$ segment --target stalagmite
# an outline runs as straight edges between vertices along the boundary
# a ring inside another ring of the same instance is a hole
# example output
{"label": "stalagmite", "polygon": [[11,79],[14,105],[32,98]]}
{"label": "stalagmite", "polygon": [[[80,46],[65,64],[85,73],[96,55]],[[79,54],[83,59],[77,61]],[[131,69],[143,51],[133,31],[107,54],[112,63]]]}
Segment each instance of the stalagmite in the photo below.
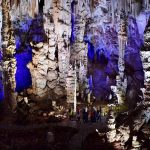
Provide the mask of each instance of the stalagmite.
{"label": "stalagmite", "polygon": [[68,103],[72,103],[75,104],[76,102],[76,91],[77,85],[76,81],[77,83],[76,75],[76,71],[77,70],[73,69],[72,65],[70,65],[67,78],[66,79],[66,85],[67,97],[67,101]]}

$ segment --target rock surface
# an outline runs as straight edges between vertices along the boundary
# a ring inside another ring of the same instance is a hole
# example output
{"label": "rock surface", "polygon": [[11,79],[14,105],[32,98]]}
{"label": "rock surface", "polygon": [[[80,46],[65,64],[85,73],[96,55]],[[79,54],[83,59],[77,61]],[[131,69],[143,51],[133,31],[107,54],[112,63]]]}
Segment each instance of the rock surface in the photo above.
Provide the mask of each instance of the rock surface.
{"label": "rock surface", "polygon": [[149,129],[150,123],[149,125],[150,117],[150,103],[148,102],[143,102],[132,111],[122,114],[116,118],[116,126],[115,131],[116,129],[116,134],[114,140],[110,142],[119,143],[121,144],[122,149],[143,149],[149,147],[149,142],[150,142],[148,137],[149,133]]}
{"label": "rock surface", "polygon": [[[76,60],[77,67],[77,80],[79,91],[77,90],[80,96],[89,88],[92,89],[93,94],[97,100],[107,100],[111,92],[110,87],[117,84],[117,75],[120,74],[120,82],[125,71],[127,78],[127,83],[123,82],[124,88],[129,87],[133,90],[135,90],[135,84],[138,92],[143,86],[144,78],[143,67],[145,72],[145,80],[146,84],[149,84],[149,53],[148,49],[149,45],[149,27],[148,25],[144,36],[144,32],[149,15],[148,11],[150,7],[148,1],[144,0],[141,4],[137,1],[127,0],[123,1],[105,0],[98,1],[68,0],[61,1],[53,0],[34,1],[28,0],[16,1],[2,0],[2,43],[3,49],[7,49],[7,53],[2,55],[7,58],[4,63],[4,68],[9,72],[8,64],[11,63],[12,65],[10,76],[10,84],[14,93],[15,89],[17,93],[24,92],[24,94],[37,100],[44,100],[46,96],[50,100],[57,88],[66,89],[65,92],[58,92],[56,97],[66,97],[67,84],[66,79],[68,76],[69,66],[74,64]],[[142,64],[140,56],[140,51],[143,39],[145,36],[145,47],[141,51],[142,58],[144,63],[142,69]],[[121,50],[124,46],[126,42],[127,48],[122,51]],[[121,61],[124,54],[125,52],[125,62]],[[23,70],[22,78],[20,78],[20,70]],[[128,90],[127,95],[132,99]],[[91,85],[88,85],[90,80],[92,80]],[[122,40],[124,36],[127,40]],[[132,65],[129,60],[133,60]],[[23,83],[24,79],[28,82]],[[133,57],[134,53],[137,57]],[[119,61],[119,69],[118,66],[118,59]],[[130,15],[127,15],[129,11]]]}

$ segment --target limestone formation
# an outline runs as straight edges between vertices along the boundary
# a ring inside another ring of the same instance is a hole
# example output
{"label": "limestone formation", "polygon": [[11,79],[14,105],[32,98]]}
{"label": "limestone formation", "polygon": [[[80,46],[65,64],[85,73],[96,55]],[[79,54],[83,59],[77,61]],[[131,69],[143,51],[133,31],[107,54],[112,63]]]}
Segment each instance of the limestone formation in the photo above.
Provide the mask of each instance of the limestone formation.
{"label": "limestone formation", "polygon": [[[143,36],[145,26],[140,24],[147,24],[149,6],[148,0],[141,2],[134,0],[127,0],[123,1],[119,0],[103,0],[99,1],[95,0],[90,1],[76,0],[39,0],[24,0],[20,1],[16,0],[4,0],[2,3],[2,32],[3,62],[1,70],[9,76],[9,83],[12,93],[16,91],[14,96],[23,92],[23,95],[38,100],[51,99],[52,101],[55,93],[57,98],[64,97],[67,99],[68,74],[70,65],[74,65],[75,60],[77,64],[77,68],[76,72],[77,76],[77,94],[83,98],[83,94],[85,93],[88,87],[97,100],[107,100],[110,94],[110,90],[111,86],[117,86],[118,90],[117,94],[120,103],[122,93],[119,89],[122,85],[124,93],[128,96],[130,95],[126,90],[126,86],[132,88],[138,87],[138,92],[143,87],[142,82],[144,77],[140,71],[135,72],[141,67],[139,52],[141,48],[141,43]],[[145,47],[140,51],[144,62],[143,66],[145,71],[145,80],[147,86],[149,77],[149,54],[148,50],[149,42],[149,27],[145,33]],[[137,56],[134,64],[127,63],[135,52]],[[132,76],[129,74],[132,69],[135,71]],[[23,69],[22,78],[18,77]],[[22,83],[24,78],[29,82]],[[91,85],[87,82],[92,79]],[[127,56],[126,60],[123,61],[124,56]],[[132,31],[131,35],[126,33]],[[129,81],[134,78],[133,82]],[[135,65],[138,61],[139,65]],[[129,50],[131,54],[128,55]],[[21,62],[21,56],[23,60]],[[128,20],[129,24],[126,23]]]}
{"label": "limestone formation", "polygon": [[75,88],[75,78],[76,72],[75,71],[77,70],[73,70],[75,69],[71,66],[73,65],[70,65],[67,78],[66,80],[66,84],[67,98],[67,102],[69,103],[73,103],[74,102]]}
{"label": "limestone formation", "polygon": [[124,82],[126,81],[124,77],[125,63],[124,61],[125,51],[127,40],[127,31],[126,26],[127,26],[126,22],[127,24],[126,19],[126,14],[123,12],[122,11],[120,18],[121,16],[120,30],[118,34],[119,46],[119,57],[118,62],[119,76],[119,80],[116,82],[118,82],[117,85],[118,93],[120,93],[119,98],[118,96],[119,100],[118,100],[121,104],[122,102],[123,96],[124,96],[126,91],[123,89],[126,89],[125,83]]}
{"label": "limestone formation", "polygon": [[[145,148],[146,144],[146,141],[150,141],[149,140],[147,136],[149,133],[148,129],[150,117],[150,113],[149,102],[145,102],[143,103],[142,103],[138,106],[137,106],[135,110],[122,114],[117,117],[115,121],[116,121],[116,126],[115,130],[116,130],[115,138],[113,138],[112,142],[120,143],[122,149],[141,149]],[[142,130],[142,135],[140,134]],[[131,140],[131,144],[130,146],[130,142]]]}
{"label": "limestone formation", "polygon": [[16,84],[15,80],[16,66],[16,61],[14,57],[15,51],[15,42],[12,24],[10,20],[10,2],[7,0],[3,0],[5,1],[2,1],[2,37],[2,53],[1,53],[3,57],[3,65],[2,63],[3,71],[3,79],[4,87],[5,99],[7,102],[7,106],[10,107],[11,107],[11,109],[15,108],[16,104],[16,97],[15,90]]}

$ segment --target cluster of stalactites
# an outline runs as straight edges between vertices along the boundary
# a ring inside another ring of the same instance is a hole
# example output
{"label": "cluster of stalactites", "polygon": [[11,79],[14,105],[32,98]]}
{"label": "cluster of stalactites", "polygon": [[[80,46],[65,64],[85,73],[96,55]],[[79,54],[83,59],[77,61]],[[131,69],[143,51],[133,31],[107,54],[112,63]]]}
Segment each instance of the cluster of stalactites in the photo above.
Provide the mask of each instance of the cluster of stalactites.
{"label": "cluster of stalactites", "polygon": [[15,5],[15,7],[18,7],[20,2],[20,0],[11,0],[10,6],[11,4],[11,6]]}
{"label": "cluster of stalactites", "polygon": [[143,6],[142,4],[143,9],[147,10],[145,11],[149,10],[150,12],[150,0],[143,0],[143,4],[142,2]]}
{"label": "cluster of stalactites", "polygon": [[150,9],[150,4],[149,0],[111,0],[107,1],[110,2],[111,6],[110,8],[113,16],[114,12],[118,11],[119,14],[123,9],[126,13],[127,15],[128,13],[134,16],[134,17],[138,16],[138,15],[141,11],[143,9],[145,11]]}
{"label": "cluster of stalactites", "polygon": [[11,0],[10,3],[11,10],[14,10],[14,12],[18,12],[17,15],[19,14],[20,15],[28,15],[33,18],[39,13],[39,4],[41,0]]}

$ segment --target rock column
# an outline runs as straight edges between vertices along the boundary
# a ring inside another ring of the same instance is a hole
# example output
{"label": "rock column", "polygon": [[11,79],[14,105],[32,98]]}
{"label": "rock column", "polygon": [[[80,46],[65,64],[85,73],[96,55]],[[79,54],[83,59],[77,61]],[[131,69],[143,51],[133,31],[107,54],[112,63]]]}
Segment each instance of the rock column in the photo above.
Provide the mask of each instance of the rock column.
{"label": "rock column", "polygon": [[9,0],[3,0],[2,3],[2,23],[2,44],[3,66],[3,79],[4,87],[5,99],[7,104],[12,109],[15,107],[16,103],[16,96],[17,96],[15,92],[16,83],[15,81],[16,63],[16,61],[14,57],[15,51],[15,42],[14,38],[12,25],[11,23],[9,11],[10,11],[10,4]]}
{"label": "rock column", "polygon": [[84,92],[85,88],[86,89],[85,85],[86,84],[87,64],[87,45],[84,41],[84,38],[86,23],[87,10],[86,9],[87,3],[79,0],[77,0],[74,6],[74,19],[75,21],[71,23],[74,23],[74,34],[73,32],[75,39],[74,43],[71,43],[71,60],[73,63],[76,59],[77,63],[77,69],[79,73],[79,85],[80,93]]}
{"label": "rock column", "polygon": [[32,54],[33,52],[33,56],[32,60],[33,58],[32,64],[31,62],[28,66],[30,69],[32,80],[32,91],[28,90],[29,94],[33,93],[32,94],[36,97],[33,98],[38,99],[40,99],[38,100],[45,98],[46,98],[47,94],[47,89],[46,84],[47,82],[46,77],[47,79],[48,63],[49,63],[47,59],[48,49],[47,50],[44,46],[44,43],[41,42],[37,44],[32,44],[32,49],[33,47]]}
{"label": "rock column", "polygon": [[126,85],[125,81],[126,82],[124,74],[125,65],[124,62],[125,49],[127,41],[126,24],[127,26],[126,21],[125,13],[123,11],[121,15],[120,30],[118,35],[119,43],[119,57],[118,64],[119,72],[119,76],[117,78],[117,84],[118,92],[117,94],[118,98],[118,102],[120,103],[124,102],[122,101],[124,96],[125,96]]}
{"label": "rock column", "polygon": [[73,65],[70,65],[68,73],[68,76],[66,80],[66,84],[67,98],[67,102],[70,103],[74,103],[74,99],[75,87],[75,75],[76,75],[75,71],[72,66]]}

